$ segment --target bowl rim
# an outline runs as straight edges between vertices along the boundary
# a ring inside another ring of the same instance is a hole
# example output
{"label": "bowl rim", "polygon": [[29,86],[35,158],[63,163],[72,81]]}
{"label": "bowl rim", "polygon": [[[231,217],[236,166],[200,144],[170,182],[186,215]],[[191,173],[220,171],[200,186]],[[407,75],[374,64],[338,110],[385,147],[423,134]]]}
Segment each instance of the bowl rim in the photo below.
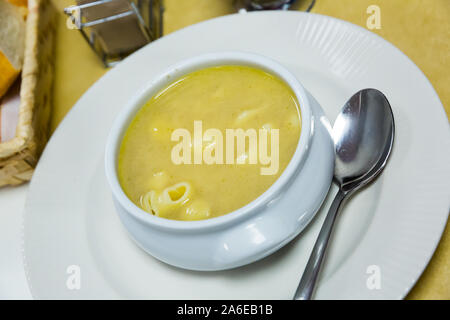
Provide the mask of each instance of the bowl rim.
{"label": "bowl rim", "polygon": [[[219,51],[193,56],[170,66],[158,76],[144,84],[117,115],[110,130],[107,140],[105,152],[105,174],[114,198],[123,208],[126,213],[146,224],[162,229],[174,231],[211,230],[223,227],[246,218],[266,204],[285,187],[303,163],[310,148],[311,140],[314,130],[313,121],[314,121],[307,92],[298,79],[288,70],[278,62],[270,58],[254,53],[238,51]],[[117,157],[124,133],[140,108],[153,96],[181,77],[191,72],[209,67],[223,65],[240,65],[258,68],[278,77],[286,83],[294,93],[298,101],[302,127],[295,152],[285,169],[274,183],[258,197],[244,206],[224,215],[207,219],[194,221],[184,221],[167,219],[154,216],[148,213],[133,203],[124,192],[120,184],[117,174]]]}

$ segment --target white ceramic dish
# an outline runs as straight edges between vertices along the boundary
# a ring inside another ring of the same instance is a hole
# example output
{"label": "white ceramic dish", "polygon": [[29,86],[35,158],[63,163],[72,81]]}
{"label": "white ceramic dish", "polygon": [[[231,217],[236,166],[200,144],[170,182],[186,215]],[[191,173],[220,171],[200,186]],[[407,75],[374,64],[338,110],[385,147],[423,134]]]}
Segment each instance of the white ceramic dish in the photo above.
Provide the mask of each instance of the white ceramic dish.
{"label": "white ceramic dish", "polygon": [[[292,12],[265,12],[227,16],[192,26],[164,37],[138,52],[110,71],[85,94],[70,112],[54,134],[41,159],[30,186],[24,214],[24,259],[28,282],[33,298],[84,299],[100,298],[171,299],[291,299],[294,293],[335,190],[334,186],[314,219],[298,238],[265,259],[233,270],[210,272],[195,272],[172,267],[148,255],[131,241],[117,216],[104,172],[104,146],[113,121],[130,97],[147,79],[160,73],[176,62],[205,52],[234,50],[258,53],[276,60],[288,68],[319,101],[329,119],[334,119],[349,96],[364,87],[373,87],[384,91],[392,106],[396,123],[396,138],[392,155],[384,172],[371,187],[361,191],[348,202],[336,228],[315,298],[320,299],[399,299],[404,297],[424,270],[438,243],[448,217],[450,180],[450,135],[448,121],[438,97],[423,73],[401,52],[383,39],[364,29],[337,19],[318,15]],[[72,265],[80,266],[81,286],[79,290],[69,290],[67,268]],[[369,277],[370,266],[379,266],[381,288],[371,290],[366,284]]]}
{"label": "white ceramic dish", "polygon": [[[320,106],[289,71],[273,60],[259,55],[241,52],[217,52],[193,57],[176,64],[158,76],[149,78],[140,90],[130,98],[130,102],[120,113],[112,127],[108,140],[105,155],[105,171],[119,216],[132,237],[142,248],[155,257],[174,266],[194,270],[224,270],[247,264],[263,258],[281,247],[303,230],[312,219],[322,203],[330,187],[334,166],[334,149],[330,131],[330,126]],[[177,79],[193,71],[219,65],[243,65],[255,67],[275,75],[287,83],[293,91],[299,102],[302,116],[302,129],[296,150],[289,164],[276,182],[259,197],[244,207],[220,217],[199,221],[175,221],[150,215],[136,205],[126,196],[119,183],[117,173],[117,159],[123,135],[137,112],[151,97]],[[308,195],[300,200],[297,195]]]}

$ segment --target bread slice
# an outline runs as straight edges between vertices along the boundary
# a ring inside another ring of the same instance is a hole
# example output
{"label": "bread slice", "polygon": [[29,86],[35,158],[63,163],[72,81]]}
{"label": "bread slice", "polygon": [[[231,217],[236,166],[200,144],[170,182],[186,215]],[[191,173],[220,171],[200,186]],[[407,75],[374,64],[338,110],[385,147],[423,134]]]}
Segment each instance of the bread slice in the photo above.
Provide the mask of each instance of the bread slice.
{"label": "bread slice", "polygon": [[15,80],[20,73],[22,67],[24,51],[25,31],[24,8],[13,4],[9,2],[14,0],[0,0],[0,97],[2,97]]}

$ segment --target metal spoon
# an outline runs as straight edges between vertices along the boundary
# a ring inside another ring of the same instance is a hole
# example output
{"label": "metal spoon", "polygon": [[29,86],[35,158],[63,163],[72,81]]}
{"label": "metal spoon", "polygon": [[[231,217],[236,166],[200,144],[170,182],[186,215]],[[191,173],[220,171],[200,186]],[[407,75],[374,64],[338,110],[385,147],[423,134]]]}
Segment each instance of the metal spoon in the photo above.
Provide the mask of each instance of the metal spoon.
{"label": "metal spoon", "polygon": [[386,164],[392,149],[394,138],[394,118],[389,102],[381,92],[375,89],[365,89],[358,92],[349,99],[335,121],[333,128],[333,136],[336,153],[334,179],[340,187],[325,219],[294,297],[295,300],[306,300],[311,299],[324,257],[327,246],[332,230],[340,209],[345,200],[356,191],[375,179],[381,172]]}

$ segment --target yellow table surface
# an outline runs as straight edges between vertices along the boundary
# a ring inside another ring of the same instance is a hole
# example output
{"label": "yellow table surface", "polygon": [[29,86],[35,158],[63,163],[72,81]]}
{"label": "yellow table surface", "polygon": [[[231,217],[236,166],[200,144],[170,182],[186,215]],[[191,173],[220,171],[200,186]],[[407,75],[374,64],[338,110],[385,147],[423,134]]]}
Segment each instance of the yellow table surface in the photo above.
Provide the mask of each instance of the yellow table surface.
{"label": "yellow table surface", "polygon": [[[368,5],[378,5],[381,10],[381,29],[372,30],[395,45],[414,61],[430,80],[444,105],[448,118],[450,114],[450,0],[317,0],[312,12],[336,17],[366,27]],[[54,106],[51,121],[51,130],[53,131],[69,110],[84,92],[100,77],[107,71],[77,31],[66,29],[66,17],[60,12],[56,53],[56,69],[53,102]],[[407,298],[412,299],[450,299],[450,228],[448,224],[439,245],[429,265]],[[235,12],[232,0],[165,0],[165,12],[164,29],[166,34],[200,21]],[[60,11],[75,2],[70,0],[51,0]]]}

